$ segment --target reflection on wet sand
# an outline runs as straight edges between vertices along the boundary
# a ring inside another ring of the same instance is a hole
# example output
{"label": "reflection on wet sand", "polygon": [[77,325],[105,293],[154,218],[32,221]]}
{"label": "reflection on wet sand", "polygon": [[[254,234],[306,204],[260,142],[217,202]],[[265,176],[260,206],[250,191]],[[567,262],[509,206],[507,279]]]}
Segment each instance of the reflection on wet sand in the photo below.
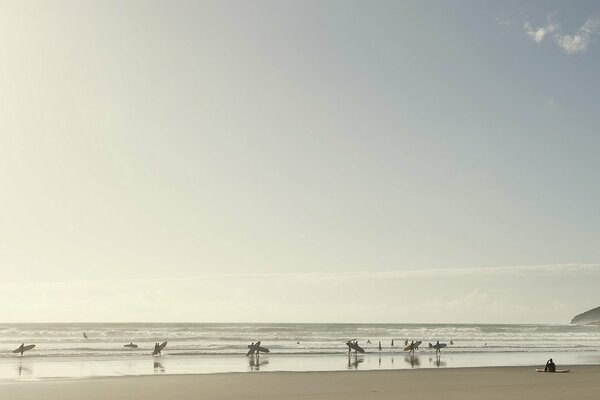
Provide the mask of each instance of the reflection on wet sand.
{"label": "reflection on wet sand", "polygon": [[348,361],[347,368],[349,369],[353,369],[357,370],[358,369],[358,365],[364,361],[364,357],[363,355],[359,355],[356,353],[353,355],[349,354],[348,357]]}
{"label": "reflection on wet sand", "polygon": [[408,355],[404,358],[406,363],[410,364],[412,368],[420,366],[420,357],[413,354],[410,355]]}
{"label": "reflection on wet sand", "polygon": [[164,373],[165,371],[165,369],[163,365],[159,362],[158,361],[154,361],[154,373]]}
{"label": "reflection on wet sand", "polygon": [[249,362],[249,370],[252,371],[260,371],[260,367],[269,364],[269,360],[268,357],[262,356],[263,357],[257,356],[252,356],[248,358]]}
{"label": "reflection on wet sand", "polygon": [[32,370],[27,365],[23,366],[23,364],[22,360],[21,360],[18,365],[17,369],[19,378],[21,378],[23,375],[28,376],[32,375]]}
{"label": "reflection on wet sand", "polygon": [[435,365],[438,367],[444,367],[446,366],[446,362],[442,362],[441,359],[441,354],[436,354],[435,361],[431,356],[429,359],[430,363],[436,364]]}

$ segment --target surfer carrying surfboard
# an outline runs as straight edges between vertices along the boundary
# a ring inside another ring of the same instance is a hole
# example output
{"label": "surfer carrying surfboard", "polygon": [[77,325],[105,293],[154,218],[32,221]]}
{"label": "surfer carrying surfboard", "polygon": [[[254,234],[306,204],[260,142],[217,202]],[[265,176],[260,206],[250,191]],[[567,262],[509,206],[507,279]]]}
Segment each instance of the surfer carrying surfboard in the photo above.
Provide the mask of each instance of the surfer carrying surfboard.
{"label": "surfer carrying surfboard", "polygon": [[545,367],[544,372],[555,372],[556,370],[556,366],[552,359],[549,359],[546,364]]}
{"label": "surfer carrying surfboard", "polygon": [[261,345],[261,341],[257,341],[256,343],[252,342],[251,344],[247,346],[249,350],[246,354],[247,358],[249,356],[257,355],[255,356],[259,357],[261,352],[265,353],[269,353],[270,351],[269,349],[262,346]]}
{"label": "surfer carrying surfboard", "polygon": [[354,350],[356,354],[357,353],[363,353],[365,352],[363,348],[358,345],[358,341],[355,339],[349,341],[347,341],[346,344],[348,347],[348,353],[350,354],[351,351]]}
{"label": "surfer carrying surfboard", "polygon": [[24,346],[26,345],[23,342],[18,348],[12,351],[14,353],[20,353],[21,356],[23,356],[23,353],[36,347],[36,344]]}

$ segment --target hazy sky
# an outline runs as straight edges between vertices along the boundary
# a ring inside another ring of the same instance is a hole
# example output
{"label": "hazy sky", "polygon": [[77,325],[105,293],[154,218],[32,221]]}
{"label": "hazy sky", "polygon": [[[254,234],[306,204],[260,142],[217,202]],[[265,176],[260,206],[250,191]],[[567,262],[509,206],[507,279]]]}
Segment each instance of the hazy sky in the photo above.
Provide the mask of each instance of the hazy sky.
{"label": "hazy sky", "polygon": [[445,1],[212,1],[0,1],[0,300],[0,321],[203,321],[568,322],[574,313],[599,305],[600,259],[600,3],[593,1]]}

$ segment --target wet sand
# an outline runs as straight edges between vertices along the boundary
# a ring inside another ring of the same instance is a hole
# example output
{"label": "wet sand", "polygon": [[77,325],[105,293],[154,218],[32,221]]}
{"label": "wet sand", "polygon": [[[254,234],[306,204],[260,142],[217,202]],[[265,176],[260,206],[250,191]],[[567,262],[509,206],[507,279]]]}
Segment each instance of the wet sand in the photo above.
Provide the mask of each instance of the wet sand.
{"label": "wet sand", "polygon": [[50,380],[34,382],[7,382],[0,384],[0,398],[15,400],[49,400],[110,399],[114,400],[171,399],[177,400],[198,399],[261,399],[391,399],[408,398],[412,400],[441,398],[450,400],[489,399],[586,399],[595,398],[600,390],[600,366],[564,366],[560,368],[570,368],[573,372],[565,374],[536,373],[533,367],[511,367],[432,369],[383,371],[307,372],[276,372],[124,377],[68,380]]}
{"label": "wet sand", "polygon": [[387,370],[431,368],[435,369],[522,366],[542,366],[549,357],[555,359],[560,367],[567,364],[574,365],[600,365],[600,352],[580,352],[564,353],[556,352],[544,354],[532,352],[510,353],[466,353],[444,352],[437,358],[433,352],[425,351],[410,357],[405,353],[337,354],[298,355],[282,354],[265,355],[259,359],[236,355],[196,356],[181,356],[168,354],[162,357],[43,357],[29,356],[0,358],[0,383],[7,381],[36,381],[50,379],[68,379],[105,378],[123,376],[158,375],[191,375],[244,372],[315,372]]}

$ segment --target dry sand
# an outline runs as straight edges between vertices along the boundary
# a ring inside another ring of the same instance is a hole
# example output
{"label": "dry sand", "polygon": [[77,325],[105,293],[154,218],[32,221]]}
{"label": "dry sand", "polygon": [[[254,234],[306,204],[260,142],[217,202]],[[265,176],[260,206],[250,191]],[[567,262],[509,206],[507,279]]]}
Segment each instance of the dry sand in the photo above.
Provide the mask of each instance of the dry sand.
{"label": "dry sand", "polygon": [[600,366],[572,366],[572,373],[560,374],[538,373],[530,367],[472,368],[345,372],[281,372],[127,377],[4,383],[0,383],[0,400],[76,400],[111,399],[115,400],[154,399],[261,399],[409,399],[414,400],[425,399],[472,400],[489,399],[595,399],[600,392]]}

